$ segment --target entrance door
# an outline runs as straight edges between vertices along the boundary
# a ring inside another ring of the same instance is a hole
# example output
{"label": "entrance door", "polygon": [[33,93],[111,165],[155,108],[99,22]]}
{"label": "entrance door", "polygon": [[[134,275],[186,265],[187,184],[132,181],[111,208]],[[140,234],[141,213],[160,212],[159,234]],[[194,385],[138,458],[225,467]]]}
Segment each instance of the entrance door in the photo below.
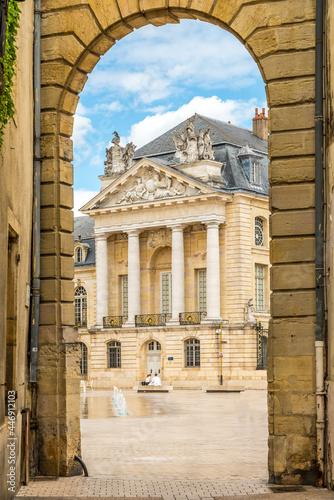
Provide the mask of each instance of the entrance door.
{"label": "entrance door", "polygon": [[147,344],[147,373],[149,373],[153,375],[153,377],[155,373],[161,374],[161,344],[156,341],[152,341]]}

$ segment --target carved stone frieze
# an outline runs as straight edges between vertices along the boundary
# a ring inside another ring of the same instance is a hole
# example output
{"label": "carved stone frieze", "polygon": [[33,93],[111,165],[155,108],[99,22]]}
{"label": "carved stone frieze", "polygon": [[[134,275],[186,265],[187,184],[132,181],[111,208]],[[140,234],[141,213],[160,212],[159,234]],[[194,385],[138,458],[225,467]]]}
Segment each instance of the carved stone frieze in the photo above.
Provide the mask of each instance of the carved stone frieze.
{"label": "carved stone frieze", "polygon": [[187,189],[185,185],[175,179],[166,176],[164,173],[158,172],[153,169],[147,169],[142,175],[136,177],[136,182],[130,186],[126,191],[121,192],[115,202],[117,204],[127,204],[142,201],[148,201],[165,198],[181,196],[185,194]]}
{"label": "carved stone frieze", "polygon": [[200,223],[192,225],[192,231],[206,231],[206,226],[204,224]]}
{"label": "carved stone frieze", "polygon": [[175,158],[181,163],[188,163],[195,162],[199,160],[214,160],[214,152],[210,135],[210,130],[208,127],[205,132],[201,128],[197,137],[194,130],[194,122],[195,116],[187,120],[186,131],[180,133],[174,130],[173,139],[176,149]]}
{"label": "carved stone frieze", "polygon": [[125,233],[117,233],[115,237],[116,240],[126,240],[128,239],[128,235]]}
{"label": "carved stone frieze", "polygon": [[104,163],[106,166],[104,171],[105,175],[109,175],[117,173],[119,174],[123,173],[130,168],[133,164],[133,158],[136,147],[132,142],[127,144],[125,147],[120,146],[120,137],[116,131],[114,133],[115,137],[112,141],[112,147],[106,149],[106,155],[107,159]]}
{"label": "carved stone frieze", "polygon": [[161,246],[171,245],[172,243],[172,233],[170,229],[164,228],[163,228],[155,230],[151,231],[150,230],[147,241],[147,245],[152,248],[155,248]]}

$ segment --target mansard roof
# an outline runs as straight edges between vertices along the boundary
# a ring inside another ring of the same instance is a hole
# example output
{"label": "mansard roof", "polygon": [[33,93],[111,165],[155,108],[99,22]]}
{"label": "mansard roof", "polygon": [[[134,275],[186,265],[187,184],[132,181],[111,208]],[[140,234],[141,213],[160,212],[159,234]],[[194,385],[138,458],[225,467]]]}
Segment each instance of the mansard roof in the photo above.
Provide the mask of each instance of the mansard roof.
{"label": "mansard roof", "polygon": [[73,232],[75,244],[79,242],[79,237],[80,235],[80,240],[83,247],[88,247],[87,255],[85,260],[81,262],[75,262],[75,268],[95,266],[95,237],[94,233],[95,221],[94,219],[88,216],[80,216],[74,218],[74,230]]}
{"label": "mansard roof", "polygon": [[79,241],[79,237],[80,235],[82,241],[87,239],[94,238],[94,232],[95,220],[89,217],[85,216],[74,217],[75,224],[74,225],[74,231],[73,233],[75,242]]}
{"label": "mansard roof", "polygon": [[[254,135],[250,130],[240,127],[218,120],[200,115],[195,113],[194,118],[194,130],[197,135],[200,129],[210,128],[210,135],[214,151],[215,161],[224,164],[222,175],[224,186],[223,190],[231,192],[242,191],[268,196],[269,189],[268,172],[268,158],[267,153],[268,147],[268,143]],[[186,129],[188,119],[181,123],[139,149],[134,154],[134,160],[138,161],[145,157],[150,159],[159,164],[172,167],[177,169],[179,164],[175,157],[176,148],[173,139],[173,135],[175,131],[180,133]],[[260,184],[256,185],[251,183],[245,172],[241,159],[239,155],[242,150],[253,152],[249,156],[255,158],[259,164],[260,176]]]}
{"label": "mansard roof", "polygon": [[[200,115],[195,113],[194,126],[195,133],[199,134],[200,128],[206,129],[208,126],[210,129],[210,136],[214,147],[219,144],[226,143],[243,147],[248,144],[253,150],[267,154],[268,145],[267,142],[257,137],[249,130],[245,128],[236,126],[226,122]],[[134,160],[177,151],[176,150],[173,140],[173,135],[174,131],[181,132],[185,130],[188,120],[185,120],[157,138],[135,151],[134,156]]]}

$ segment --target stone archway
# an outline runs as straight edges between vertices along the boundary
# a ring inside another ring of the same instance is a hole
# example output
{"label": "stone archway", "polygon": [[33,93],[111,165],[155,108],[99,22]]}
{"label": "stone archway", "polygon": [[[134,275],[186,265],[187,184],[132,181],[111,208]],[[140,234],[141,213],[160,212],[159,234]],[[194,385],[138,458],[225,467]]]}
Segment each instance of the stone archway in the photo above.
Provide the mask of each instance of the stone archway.
{"label": "stone archway", "polygon": [[41,254],[42,290],[40,316],[40,333],[38,417],[39,426],[40,472],[47,475],[67,475],[75,470],[73,456],[80,451],[80,438],[78,417],[79,385],[69,353],[75,340],[73,296],[73,240],[72,185],[73,179],[71,139],[74,115],[79,96],[91,71],[104,53],[120,39],[135,29],[150,23],[156,26],[177,22],[183,18],[198,19],[216,24],[234,33],[256,60],[266,85],[270,122],[269,152],[270,156],[272,262],[272,318],[268,365],[269,391],[269,466],[271,479],[277,482],[315,482],[316,454],[314,367],[314,328],[315,306],[314,262],[314,116],[315,1],[279,0],[127,0],[49,0],[42,2],[42,118]]}

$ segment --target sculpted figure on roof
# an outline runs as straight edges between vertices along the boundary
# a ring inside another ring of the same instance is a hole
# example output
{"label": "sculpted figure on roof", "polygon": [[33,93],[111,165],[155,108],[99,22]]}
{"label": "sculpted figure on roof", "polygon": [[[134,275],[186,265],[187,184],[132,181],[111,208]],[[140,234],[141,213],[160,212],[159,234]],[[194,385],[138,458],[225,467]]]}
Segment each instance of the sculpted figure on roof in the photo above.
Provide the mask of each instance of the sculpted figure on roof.
{"label": "sculpted figure on roof", "polygon": [[214,160],[214,152],[210,135],[210,130],[208,127],[204,134],[203,128],[201,128],[197,137],[194,128],[194,123],[195,115],[192,118],[188,119],[185,132],[183,131],[180,133],[174,130],[173,139],[176,149],[175,158],[179,160],[180,163],[189,163],[204,159]]}
{"label": "sculpted figure on roof", "polygon": [[118,174],[124,173],[127,170],[133,165],[133,158],[136,147],[132,142],[127,144],[125,147],[120,146],[120,136],[116,131],[113,133],[115,137],[111,141],[112,144],[110,148],[106,148],[106,157],[107,159],[104,163],[106,166],[104,171],[105,175]]}

